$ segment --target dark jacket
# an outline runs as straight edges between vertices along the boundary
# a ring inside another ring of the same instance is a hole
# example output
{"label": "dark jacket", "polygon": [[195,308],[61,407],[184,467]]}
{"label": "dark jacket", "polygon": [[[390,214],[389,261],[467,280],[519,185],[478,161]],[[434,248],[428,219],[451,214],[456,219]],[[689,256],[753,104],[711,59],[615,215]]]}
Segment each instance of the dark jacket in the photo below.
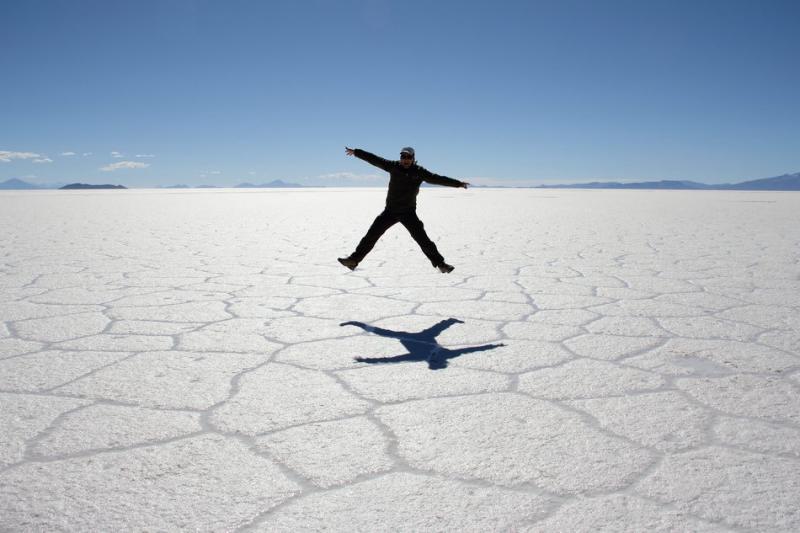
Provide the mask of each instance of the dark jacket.
{"label": "dark jacket", "polygon": [[391,161],[360,149],[354,149],[354,155],[363,160],[390,173],[390,178],[386,202],[386,208],[390,211],[397,211],[414,210],[416,206],[416,199],[422,181],[434,184],[453,187],[461,187],[464,183],[455,179],[435,174],[416,164],[412,164],[407,170],[397,161]]}

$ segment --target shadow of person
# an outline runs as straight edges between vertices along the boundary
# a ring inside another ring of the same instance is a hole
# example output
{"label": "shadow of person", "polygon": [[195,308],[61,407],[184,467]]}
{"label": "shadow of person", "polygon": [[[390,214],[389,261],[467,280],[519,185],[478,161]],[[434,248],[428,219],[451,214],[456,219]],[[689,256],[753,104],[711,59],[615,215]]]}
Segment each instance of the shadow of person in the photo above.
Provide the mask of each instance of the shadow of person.
{"label": "shadow of person", "polygon": [[368,332],[385,337],[398,339],[408,353],[396,356],[388,357],[371,358],[355,357],[356,361],[372,364],[409,362],[418,361],[427,361],[429,369],[434,370],[443,369],[448,366],[448,361],[465,354],[488,350],[503,346],[504,344],[493,344],[455,349],[449,349],[442,346],[436,341],[436,337],[446,329],[454,324],[463,324],[463,321],[454,318],[450,318],[441,321],[431,327],[417,333],[390,330],[373,326],[357,321],[349,321],[341,323],[340,326],[354,326],[359,327]]}

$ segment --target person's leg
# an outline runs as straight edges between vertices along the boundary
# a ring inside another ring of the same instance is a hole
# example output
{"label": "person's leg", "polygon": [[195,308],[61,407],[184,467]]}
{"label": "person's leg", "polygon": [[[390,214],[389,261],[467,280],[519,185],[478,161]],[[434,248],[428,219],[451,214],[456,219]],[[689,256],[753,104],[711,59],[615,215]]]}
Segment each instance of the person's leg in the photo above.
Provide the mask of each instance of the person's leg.
{"label": "person's leg", "polygon": [[429,238],[425,231],[423,222],[418,217],[415,211],[409,211],[398,216],[399,220],[408,231],[421,248],[426,257],[430,260],[434,267],[438,267],[444,263],[444,259],[433,242]]}
{"label": "person's leg", "polygon": [[398,221],[396,216],[384,210],[374,221],[367,232],[358,245],[356,249],[349,257],[359,262],[369,253],[382,235],[393,225]]}

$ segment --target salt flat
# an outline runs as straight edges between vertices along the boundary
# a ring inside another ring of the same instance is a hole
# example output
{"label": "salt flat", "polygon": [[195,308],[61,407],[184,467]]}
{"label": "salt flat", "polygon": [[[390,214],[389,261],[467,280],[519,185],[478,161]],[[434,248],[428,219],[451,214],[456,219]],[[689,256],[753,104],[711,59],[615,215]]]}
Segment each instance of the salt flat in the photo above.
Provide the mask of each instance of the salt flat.
{"label": "salt flat", "polygon": [[344,531],[508,530],[527,531],[798,531],[800,523],[800,194],[755,192],[495,190],[430,188],[421,191],[419,214],[454,272],[443,276],[431,266],[401,226],[391,229],[354,273],[342,268],[335,258],[350,253],[382,206],[385,191],[380,189],[0,192],[0,531],[111,530],[297,531],[327,528]]}

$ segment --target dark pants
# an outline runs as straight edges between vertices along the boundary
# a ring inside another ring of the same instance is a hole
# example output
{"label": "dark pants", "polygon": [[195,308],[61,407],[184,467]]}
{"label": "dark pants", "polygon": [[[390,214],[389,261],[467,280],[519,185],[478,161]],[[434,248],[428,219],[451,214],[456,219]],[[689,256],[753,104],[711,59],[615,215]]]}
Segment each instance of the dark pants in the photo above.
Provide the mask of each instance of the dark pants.
{"label": "dark pants", "polygon": [[376,218],[367,232],[358,245],[355,251],[350,257],[360,262],[372,249],[381,236],[395,223],[400,222],[408,231],[421,248],[423,252],[435,267],[443,263],[444,259],[426,233],[422,222],[414,210],[398,212],[392,212],[385,210]]}

